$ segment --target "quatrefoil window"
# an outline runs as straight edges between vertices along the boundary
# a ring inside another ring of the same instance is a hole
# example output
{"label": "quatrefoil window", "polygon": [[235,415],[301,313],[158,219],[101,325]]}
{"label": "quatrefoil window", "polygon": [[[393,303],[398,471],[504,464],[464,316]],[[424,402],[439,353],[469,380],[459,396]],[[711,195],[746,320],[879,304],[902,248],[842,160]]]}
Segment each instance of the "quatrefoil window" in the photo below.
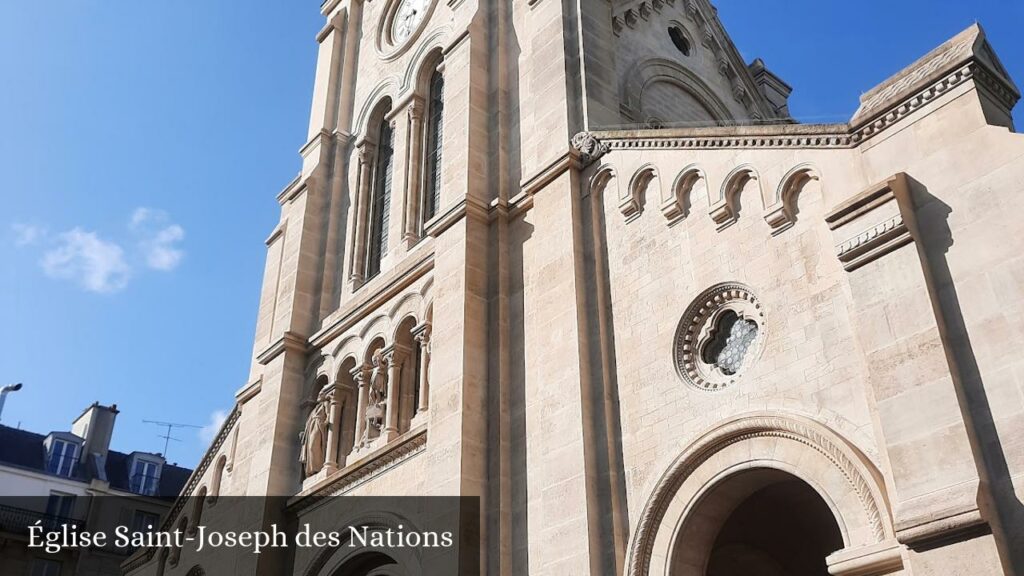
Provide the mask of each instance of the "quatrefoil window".
{"label": "quatrefoil window", "polygon": [[703,390],[718,390],[733,384],[752,364],[762,349],[764,340],[764,312],[758,299],[747,286],[736,283],[723,283],[706,290],[689,307],[684,314],[676,333],[674,351],[677,372],[686,383]]}
{"label": "quatrefoil window", "polygon": [[740,369],[746,356],[758,333],[758,327],[756,322],[741,319],[737,313],[731,310],[727,310],[720,317],[708,343],[704,347],[702,357],[705,363],[716,366],[725,375],[735,375]]}

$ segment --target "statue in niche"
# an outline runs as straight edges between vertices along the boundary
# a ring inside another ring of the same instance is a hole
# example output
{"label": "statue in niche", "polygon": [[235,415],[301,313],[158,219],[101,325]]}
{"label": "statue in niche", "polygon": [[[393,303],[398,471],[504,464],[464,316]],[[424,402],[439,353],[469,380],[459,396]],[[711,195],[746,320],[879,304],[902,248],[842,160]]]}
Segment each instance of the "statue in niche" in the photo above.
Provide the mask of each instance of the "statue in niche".
{"label": "statue in niche", "polygon": [[299,461],[303,464],[303,469],[306,477],[316,474],[323,468],[326,458],[327,443],[328,409],[330,403],[331,393],[324,390],[319,396],[316,403],[311,411],[304,428],[300,433],[300,441],[301,445]]}
{"label": "statue in niche", "polygon": [[378,436],[383,426],[386,408],[387,364],[382,350],[377,350],[372,356],[372,370],[369,377],[367,404],[365,415],[366,423],[364,430],[364,436],[361,440],[361,444],[365,445]]}

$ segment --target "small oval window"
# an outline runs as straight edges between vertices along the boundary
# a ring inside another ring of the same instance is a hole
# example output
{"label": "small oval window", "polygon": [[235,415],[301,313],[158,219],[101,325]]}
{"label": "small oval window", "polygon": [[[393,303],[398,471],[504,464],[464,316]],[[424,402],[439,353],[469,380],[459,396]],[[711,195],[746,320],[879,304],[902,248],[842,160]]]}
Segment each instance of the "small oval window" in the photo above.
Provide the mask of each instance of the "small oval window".
{"label": "small oval window", "polygon": [[676,48],[685,56],[689,56],[691,52],[691,48],[690,43],[685,36],[682,30],[677,26],[673,26],[668,29],[668,31],[670,38]]}

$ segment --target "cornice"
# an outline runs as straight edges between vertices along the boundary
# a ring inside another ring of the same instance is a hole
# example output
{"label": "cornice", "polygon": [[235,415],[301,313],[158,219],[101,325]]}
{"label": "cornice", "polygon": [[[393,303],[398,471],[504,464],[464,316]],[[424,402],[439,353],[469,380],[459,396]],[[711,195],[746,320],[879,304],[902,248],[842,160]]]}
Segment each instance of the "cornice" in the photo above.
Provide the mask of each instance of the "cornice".
{"label": "cornice", "polygon": [[410,285],[434,268],[434,250],[432,244],[426,244],[422,252],[418,250],[397,269],[392,271],[378,284],[376,282],[381,276],[374,279],[375,290],[357,293],[359,298],[351,302],[331,316],[322,328],[309,338],[309,349],[318,350],[349,329],[364,318],[371,312],[404,290]]}
{"label": "cornice", "polygon": [[252,382],[248,383],[235,393],[236,403],[239,405],[243,405],[259,394],[262,388],[262,374]]}
{"label": "cornice", "polygon": [[876,184],[841,204],[826,215],[825,222],[838,240],[835,253],[846,271],[853,271],[915,240],[905,218],[911,218],[913,211],[910,201],[907,179],[905,173],[898,173],[880,183]]}
{"label": "cornice", "polygon": [[342,495],[368,482],[425,451],[427,440],[427,429],[425,425],[407,432],[397,439],[368,454],[334,474],[326,478],[290,500],[287,506],[294,512],[300,512],[318,504],[330,497]]}
{"label": "cornice", "polygon": [[276,198],[279,204],[283,204],[292,199],[297,193],[300,188],[301,178],[302,175],[300,171],[284,188],[277,196]]}
{"label": "cornice", "polygon": [[267,365],[283,352],[288,351],[303,353],[307,352],[307,343],[306,338],[297,333],[290,331],[286,331],[275,341],[258,354],[256,358],[259,363],[263,365]]}

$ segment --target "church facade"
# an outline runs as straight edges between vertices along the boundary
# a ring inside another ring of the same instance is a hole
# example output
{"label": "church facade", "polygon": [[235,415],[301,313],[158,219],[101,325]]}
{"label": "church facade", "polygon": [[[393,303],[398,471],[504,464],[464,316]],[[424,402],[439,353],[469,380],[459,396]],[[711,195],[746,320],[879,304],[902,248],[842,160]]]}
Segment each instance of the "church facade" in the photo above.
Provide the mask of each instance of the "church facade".
{"label": "church facade", "polygon": [[[865,94],[849,122],[824,125],[799,124],[788,115],[789,86],[760,60],[744,63],[708,0],[480,2],[476,0],[326,0],[309,131],[299,176],[280,193],[281,219],[269,236],[250,380],[236,395],[235,408],[187,485],[166,526],[184,528],[217,515],[220,495],[287,496],[288,508],[251,519],[256,527],[315,513],[330,496],[468,495],[480,497],[481,572],[488,574],[668,576],[1024,574],[1024,260],[1024,139],[1013,131],[1011,112],[1020,95],[979,26],[972,26]],[[360,564],[341,549],[324,549],[208,561],[186,550],[143,549],[124,564],[126,574],[294,574],[300,576],[417,573],[401,557]]]}

